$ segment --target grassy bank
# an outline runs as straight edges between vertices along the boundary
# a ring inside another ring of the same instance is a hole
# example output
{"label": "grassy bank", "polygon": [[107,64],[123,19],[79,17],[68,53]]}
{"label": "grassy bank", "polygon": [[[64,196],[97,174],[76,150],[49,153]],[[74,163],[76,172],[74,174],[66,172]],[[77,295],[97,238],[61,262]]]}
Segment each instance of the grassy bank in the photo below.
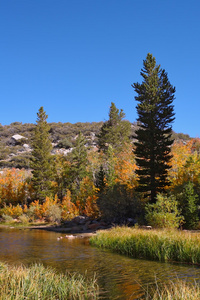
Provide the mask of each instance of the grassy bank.
{"label": "grassy bank", "polygon": [[160,230],[144,230],[132,228],[124,227],[117,227],[110,230],[97,232],[99,233],[90,239],[91,244],[102,248],[109,249],[115,252],[122,254],[127,255],[134,258],[141,258],[166,262],[169,261],[189,263],[196,264],[200,264],[200,234],[196,233],[175,231]]}
{"label": "grassy bank", "polygon": [[3,263],[0,263],[0,300],[9,300],[13,299],[18,300],[22,300],[27,299],[36,300],[71,299],[98,299],[98,287],[95,280],[87,280],[80,275],[69,275],[57,274],[54,270],[50,268],[46,268],[41,265],[32,265],[31,267],[19,266],[9,266]]}

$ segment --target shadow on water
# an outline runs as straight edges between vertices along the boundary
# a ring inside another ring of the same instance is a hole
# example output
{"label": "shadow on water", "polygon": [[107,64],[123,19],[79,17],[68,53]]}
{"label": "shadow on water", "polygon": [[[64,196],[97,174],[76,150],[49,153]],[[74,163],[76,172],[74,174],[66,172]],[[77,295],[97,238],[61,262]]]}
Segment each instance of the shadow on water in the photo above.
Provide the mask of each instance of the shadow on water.
{"label": "shadow on water", "polygon": [[[27,229],[23,230],[15,229],[0,229],[0,260],[5,261],[9,263],[29,265],[36,262],[55,268],[60,272],[80,273],[91,278],[95,275],[105,299],[139,299],[144,293],[144,288],[151,284],[155,284],[155,278],[159,281],[164,282],[169,279],[180,278],[190,280],[199,280],[200,274],[200,269],[195,266],[162,263],[143,260],[133,259],[90,246],[88,238],[78,238],[70,240],[63,234],[41,230],[31,230]],[[58,241],[57,239],[60,236],[64,237]]]}

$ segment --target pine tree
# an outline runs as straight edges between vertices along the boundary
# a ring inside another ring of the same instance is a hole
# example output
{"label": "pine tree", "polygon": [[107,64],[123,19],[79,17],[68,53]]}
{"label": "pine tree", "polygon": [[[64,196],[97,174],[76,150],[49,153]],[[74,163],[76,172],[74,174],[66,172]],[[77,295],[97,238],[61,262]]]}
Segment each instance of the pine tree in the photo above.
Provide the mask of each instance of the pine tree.
{"label": "pine tree", "polygon": [[189,229],[196,229],[199,221],[198,212],[198,196],[195,192],[194,189],[194,185],[192,182],[188,182],[185,187],[184,190],[182,198],[183,198],[182,205],[182,213],[185,219],[186,224],[185,225],[186,228]]}
{"label": "pine tree", "polygon": [[41,106],[38,113],[37,112],[37,117],[35,130],[32,142],[32,149],[33,147],[32,154],[31,165],[33,177],[32,178],[32,182],[35,193],[35,199],[42,201],[50,194],[52,174],[52,154],[51,156],[52,145],[50,140],[49,133],[50,128],[46,120],[48,117],[44,110]]}
{"label": "pine tree", "polygon": [[97,171],[96,180],[96,186],[99,190],[99,192],[102,192],[104,189],[106,185],[105,179],[106,177],[106,172],[104,170],[103,165],[100,165],[100,168],[98,172]]}
{"label": "pine tree", "polygon": [[171,158],[171,146],[173,142],[171,135],[172,135],[172,129],[170,124],[174,121],[174,116],[173,107],[172,103],[174,99],[175,88],[169,83],[168,76],[164,69],[161,69],[160,65],[156,65],[156,61],[152,54],[148,54],[146,58],[143,62],[143,68],[140,75],[144,78],[142,83],[134,83],[132,86],[138,95],[135,98],[138,103],[137,108],[139,128],[136,132],[135,152],[137,165],[140,167],[137,171],[139,178],[139,186],[138,190],[145,193],[147,197],[150,196],[150,200],[153,204],[156,200],[156,196],[158,192],[164,192],[169,183],[167,179],[167,174],[170,167],[168,164]]}
{"label": "pine tree", "polygon": [[86,168],[88,163],[87,156],[87,150],[85,146],[86,141],[82,133],[80,133],[77,138],[76,141],[75,147],[72,152],[71,155],[71,163],[70,172],[69,176],[72,183],[72,189],[76,190],[79,189],[81,180],[87,175],[87,171]]}
{"label": "pine tree", "polygon": [[98,143],[99,149],[104,151],[105,153],[108,149],[109,144],[114,150],[118,150],[122,148],[124,144],[129,142],[130,132],[131,128],[131,124],[127,121],[124,121],[125,114],[121,108],[120,112],[116,107],[114,103],[112,101],[110,108],[109,116],[109,120],[105,122],[101,128],[100,132],[98,136]]}

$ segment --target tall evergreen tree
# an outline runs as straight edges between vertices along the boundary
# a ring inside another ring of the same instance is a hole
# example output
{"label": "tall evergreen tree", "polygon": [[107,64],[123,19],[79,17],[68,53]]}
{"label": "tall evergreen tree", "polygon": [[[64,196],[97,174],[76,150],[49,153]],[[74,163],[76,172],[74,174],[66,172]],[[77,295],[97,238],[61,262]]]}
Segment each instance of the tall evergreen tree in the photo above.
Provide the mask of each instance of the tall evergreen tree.
{"label": "tall evergreen tree", "polygon": [[33,177],[32,178],[32,182],[35,193],[35,198],[41,201],[43,201],[50,193],[52,174],[52,154],[51,156],[52,145],[50,139],[49,132],[50,128],[47,122],[48,117],[44,111],[43,107],[40,107],[39,112],[38,110],[35,130],[32,142],[32,149],[33,147],[32,154],[31,165]]}
{"label": "tall evergreen tree", "polygon": [[115,150],[121,149],[127,141],[128,143],[129,141],[131,127],[131,124],[127,121],[123,120],[125,116],[125,114],[121,108],[120,112],[116,107],[114,103],[112,102],[110,107],[109,116],[109,120],[105,122],[101,128],[100,132],[98,136],[98,145],[100,150],[107,151],[109,144]]}
{"label": "tall evergreen tree", "polygon": [[147,54],[146,60],[143,61],[143,68],[140,75],[144,78],[142,83],[134,83],[132,86],[138,95],[134,98],[138,101],[137,108],[139,128],[136,132],[135,153],[136,157],[136,161],[139,167],[137,171],[139,178],[139,186],[138,190],[145,193],[147,197],[150,196],[150,200],[153,204],[156,200],[156,196],[158,192],[164,192],[169,183],[167,179],[167,174],[170,167],[168,164],[171,158],[171,146],[173,142],[171,137],[172,133],[171,123],[174,121],[174,112],[172,103],[174,99],[175,88],[169,82],[167,74],[164,69],[161,69],[160,65],[156,65],[156,61],[152,54]]}

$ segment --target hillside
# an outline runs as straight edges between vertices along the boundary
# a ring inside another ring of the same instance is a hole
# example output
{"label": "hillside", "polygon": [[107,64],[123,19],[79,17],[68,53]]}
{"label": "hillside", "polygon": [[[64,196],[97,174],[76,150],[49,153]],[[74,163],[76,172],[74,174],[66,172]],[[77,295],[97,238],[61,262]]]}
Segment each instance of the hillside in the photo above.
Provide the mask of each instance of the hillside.
{"label": "hillside", "polygon": [[[34,129],[36,124],[27,123],[23,124],[19,122],[15,122],[8,125],[0,125],[0,168],[8,167],[25,168],[29,168],[29,165],[31,153],[31,149],[30,145]],[[87,142],[86,145],[89,148],[96,147],[97,143],[97,135],[100,129],[103,124],[103,122],[82,123],[80,122],[74,124],[68,123],[60,123],[49,123],[50,127],[50,135],[53,147],[53,154],[58,153],[63,153],[65,156],[74,146],[77,135],[81,132],[85,137]],[[186,134],[173,132],[173,138],[176,140],[189,140],[190,136]],[[134,140],[133,139],[134,133],[137,127],[137,123],[132,123],[131,126],[132,130],[130,139]]]}

